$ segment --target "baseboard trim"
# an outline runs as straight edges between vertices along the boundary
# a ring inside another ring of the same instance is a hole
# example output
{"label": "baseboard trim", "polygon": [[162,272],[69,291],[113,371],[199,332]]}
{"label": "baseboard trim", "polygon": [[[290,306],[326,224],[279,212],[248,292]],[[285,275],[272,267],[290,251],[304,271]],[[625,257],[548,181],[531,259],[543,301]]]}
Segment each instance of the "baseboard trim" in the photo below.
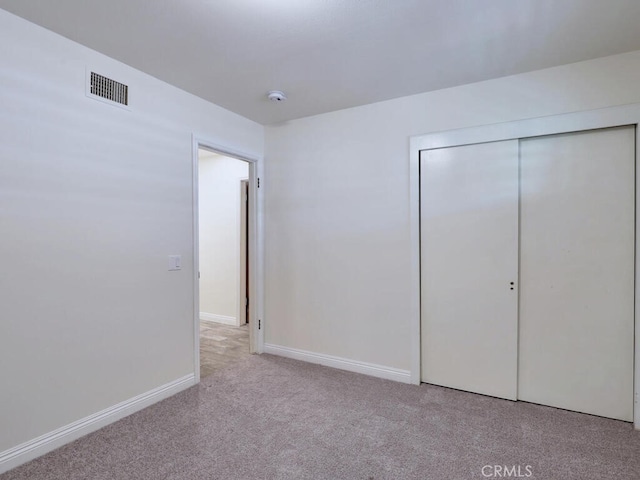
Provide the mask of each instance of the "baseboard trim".
{"label": "baseboard trim", "polygon": [[200,312],[200,320],[236,326],[238,325],[236,317],[213,314],[204,312]]}
{"label": "baseboard trim", "polygon": [[194,385],[195,381],[195,374],[190,374],[108,408],[67,425],[10,449],[0,453],[0,474],[45,454],[77,439],[173,395]]}
{"label": "baseboard trim", "polygon": [[285,357],[348,371],[400,382],[403,383],[411,383],[410,371],[363,362],[322,354],[271,344],[264,344],[264,353]]}

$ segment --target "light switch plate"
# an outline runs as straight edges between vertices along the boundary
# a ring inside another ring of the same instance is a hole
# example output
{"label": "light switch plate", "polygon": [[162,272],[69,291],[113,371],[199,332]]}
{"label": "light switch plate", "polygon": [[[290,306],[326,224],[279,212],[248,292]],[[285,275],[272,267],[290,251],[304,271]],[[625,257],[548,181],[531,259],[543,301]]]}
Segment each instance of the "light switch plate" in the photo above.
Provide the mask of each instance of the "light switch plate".
{"label": "light switch plate", "polygon": [[181,270],[182,263],[181,262],[181,255],[171,255],[167,258],[169,259],[168,268],[169,271],[176,271]]}

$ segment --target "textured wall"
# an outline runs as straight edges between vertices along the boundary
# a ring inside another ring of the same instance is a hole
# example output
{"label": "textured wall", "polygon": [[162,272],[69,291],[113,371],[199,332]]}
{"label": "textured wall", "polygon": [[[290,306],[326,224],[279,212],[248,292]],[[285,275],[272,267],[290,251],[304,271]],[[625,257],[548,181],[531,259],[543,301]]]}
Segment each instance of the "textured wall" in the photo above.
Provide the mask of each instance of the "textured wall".
{"label": "textured wall", "polygon": [[409,137],[425,133],[639,102],[640,52],[624,54],[358,107],[270,126],[266,128],[265,237],[265,264],[266,292],[265,303],[266,343],[289,347],[402,369],[410,370],[410,251],[409,200]]}
{"label": "textured wall", "polygon": [[[192,133],[205,136],[218,143],[259,156],[263,147],[263,127],[0,10],[0,159],[0,252],[3,262],[0,278],[0,452],[193,372],[193,336]],[[131,111],[115,107],[85,97],[85,67],[130,85]],[[168,272],[167,255],[182,255],[183,271]]]}

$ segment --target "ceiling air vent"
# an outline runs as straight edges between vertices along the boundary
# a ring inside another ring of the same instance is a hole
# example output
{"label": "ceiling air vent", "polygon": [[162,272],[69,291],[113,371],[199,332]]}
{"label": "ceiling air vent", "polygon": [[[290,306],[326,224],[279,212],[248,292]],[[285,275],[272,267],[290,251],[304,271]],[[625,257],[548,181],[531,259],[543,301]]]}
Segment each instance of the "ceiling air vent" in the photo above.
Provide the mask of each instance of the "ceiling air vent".
{"label": "ceiling air vent", "polygon": [[129,97],[128,86],[124,84],[94,72],[87,72],[89,73],[88,77],[87,94],[94,98],[116,104],[120,106],[129,106]]}

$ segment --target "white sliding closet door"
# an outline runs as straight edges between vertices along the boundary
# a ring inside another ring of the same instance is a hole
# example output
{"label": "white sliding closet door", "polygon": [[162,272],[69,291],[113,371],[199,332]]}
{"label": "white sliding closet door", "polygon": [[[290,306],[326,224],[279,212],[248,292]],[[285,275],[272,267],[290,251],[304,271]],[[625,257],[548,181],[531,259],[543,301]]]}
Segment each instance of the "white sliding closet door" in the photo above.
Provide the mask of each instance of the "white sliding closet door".
{"label": "white sliding closet door", "polygon": [[421,152],[420,172],[421,184],[421,261],[422,309],[421,321],[422,381],[483,394],[512,399],[517,397],[517,290],[515,284],[517,276],[518,242],[518,140],[430,150]]}
{"label": "white sliding closet door", "polygon": [[609,129],[525,139],[520,144],[521,172],[521,208],[520,321],[518,398],[531,402],[629,421],[633,420],[634,294],[634,185],[635,127],[622,127]]}

